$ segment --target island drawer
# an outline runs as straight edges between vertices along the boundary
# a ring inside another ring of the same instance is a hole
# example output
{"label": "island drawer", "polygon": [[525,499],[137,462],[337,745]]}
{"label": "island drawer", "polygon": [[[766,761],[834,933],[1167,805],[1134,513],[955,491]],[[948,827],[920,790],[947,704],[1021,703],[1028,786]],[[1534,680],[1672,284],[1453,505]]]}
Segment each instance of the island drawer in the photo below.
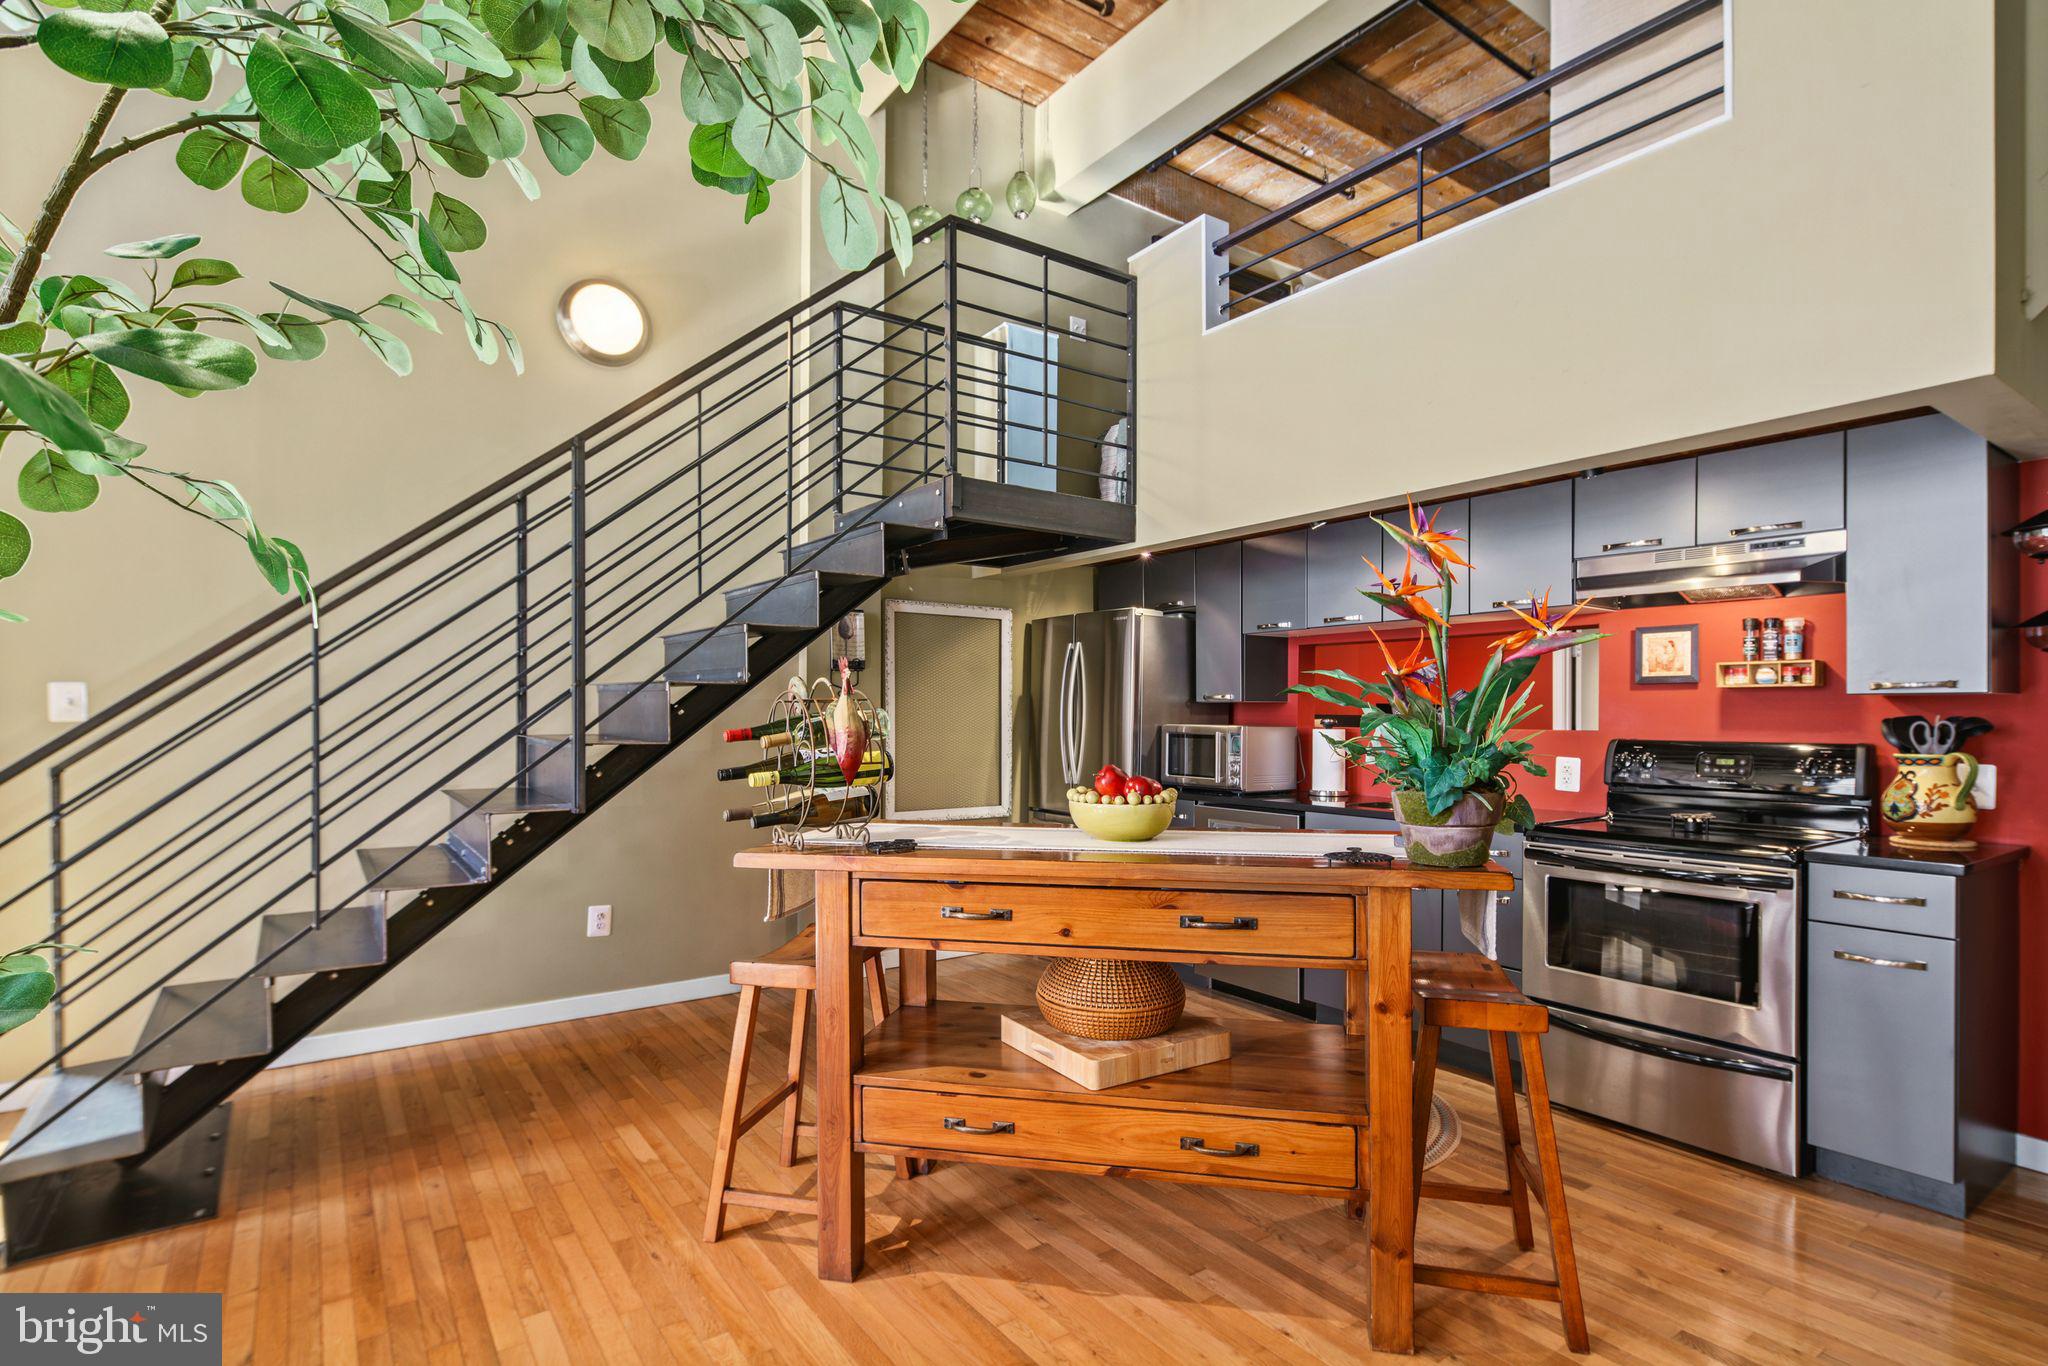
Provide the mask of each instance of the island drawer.
{"label": "island drawer", "polygon": [[1807,916],[1809,920],[1947,938],[1955,938],[1957,877],[1850,865],[1815,863],[1808,866]]}
{"label": "island drawer", "polygon": [[1121,1106],[902,1089],[872,1085],[861,1088],[861,1139],[867,1143],[965,1153],[1350,1189],[1356,1184],[1357,1132],[1349,1126],[1258,1117],[1141,1109]]}
{"label": "island drawer", "polygon": [[1356,954],[1352,898],[1327,894],[1225,893],[1149,888],[1068,887],[1044,884],[954,883],[875,881],[861,884],[858,931],[866,936],[1054,946],[1068,945],[1180,953],[1350,959]]}

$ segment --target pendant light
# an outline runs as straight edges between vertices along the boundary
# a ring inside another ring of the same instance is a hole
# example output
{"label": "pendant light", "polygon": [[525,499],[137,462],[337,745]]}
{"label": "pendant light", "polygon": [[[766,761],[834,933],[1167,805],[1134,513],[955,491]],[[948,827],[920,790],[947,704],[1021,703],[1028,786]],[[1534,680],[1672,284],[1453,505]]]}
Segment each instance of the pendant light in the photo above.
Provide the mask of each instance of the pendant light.
{"label": "pendant light", "polygon": [[992,199],[980,185],[979,162],[979,81],[972,83],[971,170],[969,187],[961,192],[955,203],[955,214],[977,224],[984,224],[992,217],[994,205]]}
{"label": "pendant light", "polygon": [[1025,121],[1026,105],[1020,100],[1018,107],[1018,133],[1019,167],[1006,186],[1005,197],[1006,203],[1014,218],[1021,221],[1029,218],[1038,201],[1038,193],[1030,172],[1025,143]]}
{"label": "pendant light", "polygon": [[942,215],[929,203],[929,100],[930,84],[929,71],[920,82],[921,112],[921,202],[909,211],[908,220],[913,237],[939,221]]}

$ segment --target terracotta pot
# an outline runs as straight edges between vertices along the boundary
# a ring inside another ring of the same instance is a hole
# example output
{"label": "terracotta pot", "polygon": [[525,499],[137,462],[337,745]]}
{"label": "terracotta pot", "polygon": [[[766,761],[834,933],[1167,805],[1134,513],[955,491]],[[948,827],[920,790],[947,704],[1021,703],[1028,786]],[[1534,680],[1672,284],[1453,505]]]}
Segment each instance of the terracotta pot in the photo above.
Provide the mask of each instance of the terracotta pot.
{"label": "terracotta pot", "polygon": [[1406,843],[1409,862],[1421,866],[1449,868],[1483,867],[1490,854],[1491,838],[1502,817],[1508,799],[1504,792],[1469,792],[1441,815],[1431,815],[1425,795],[1416,791],[1394,792],[1395,809]]}
{"label": "terracotta pot", "polygon": [[1899,772],[1880,798],[1880,813],[1898,841],[1911,844],[1969,845],[1978,810],[1971,795],[1979,765],[1974,757],[1961,753],[1935,755],[1899,753],[1894,756]]}

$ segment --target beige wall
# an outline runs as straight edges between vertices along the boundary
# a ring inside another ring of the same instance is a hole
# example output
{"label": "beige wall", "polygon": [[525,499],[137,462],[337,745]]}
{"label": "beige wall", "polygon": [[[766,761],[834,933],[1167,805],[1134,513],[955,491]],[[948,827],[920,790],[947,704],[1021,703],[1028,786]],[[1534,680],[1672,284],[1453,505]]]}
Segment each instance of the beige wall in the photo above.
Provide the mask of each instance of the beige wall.
{"label": "beige wall", "polygon": [[1999,138],[1994,111],[2017,100],[2018,51],[1994,42],[1991,0],[1945,6],[1938,26],[1915,0],[1812,0],[1794,5],[1736,0],[1731,13],[1731,116],[1219,328],[1205,327],[1198,290],[1211,259],[1196,223],[1140,255],[1140,544],[1163,545],[1397,502],[1404,493],[1451,491],[1932,401],[2022,453],[2048,452],[2048,425],[2026,396],[2039,390],[2038,332],[2017,320],[2022,155]]}

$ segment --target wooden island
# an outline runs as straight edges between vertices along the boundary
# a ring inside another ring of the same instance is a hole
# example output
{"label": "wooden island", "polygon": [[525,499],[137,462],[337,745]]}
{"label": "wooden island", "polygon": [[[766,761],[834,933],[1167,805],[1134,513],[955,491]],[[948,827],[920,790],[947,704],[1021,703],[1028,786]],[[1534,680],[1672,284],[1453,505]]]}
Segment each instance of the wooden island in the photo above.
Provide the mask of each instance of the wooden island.
{"label": "wooden island", "polygon": [[[1509,890],[1513,880],[1497,867],[1465,871],[1349,864],[1323,856],[1340,841],[1305,835],[1302,856],[926,848],[878,853],[833,846],[756,848],[735,856],[738,867],[807,870],[816,876],[819,1276],[845,1282],[861,1272],[865,1247],[864,1153],[1213,1184],[1334,1198],[1368,1219],[1369,1337],[1376,1350],[1411,1350],[1416,1160],[1411,1024],[1410,893],[1414,888]],[[1334,968],[1348,973],[1345,1026],[1233,1021],[1231,1059],[1093,1092],[1000,1043],[1001,1006],[936,999],[936,953],[954,949],[1038,956]],[[903,1009],[865,1032],[858,947],[901,949]]]}

